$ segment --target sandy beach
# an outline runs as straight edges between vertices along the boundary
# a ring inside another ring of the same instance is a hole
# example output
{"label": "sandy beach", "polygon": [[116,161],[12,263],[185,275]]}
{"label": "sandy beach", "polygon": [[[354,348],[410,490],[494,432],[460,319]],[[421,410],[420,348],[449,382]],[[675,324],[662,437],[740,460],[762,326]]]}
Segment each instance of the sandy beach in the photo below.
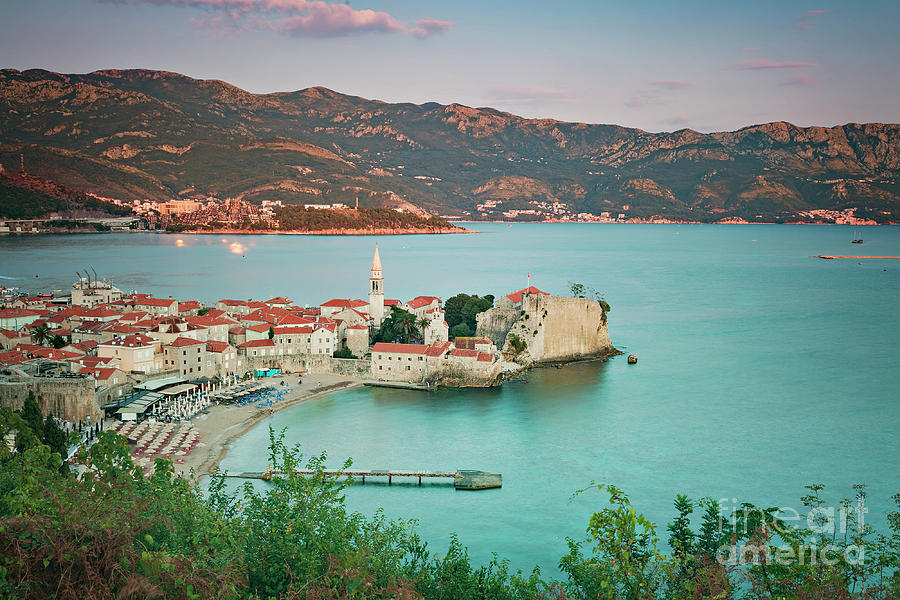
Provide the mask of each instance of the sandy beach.
{"label": "sandy beach", "polygon": [[[286,386],[294,388],[284,399],[266,408],[257,408],[254,403],[240,408],[228,405],[213,405],[206,411],[194,417],[191,421],[200,433],[200,441],[183,464],[175,464],[176,472],[186,477],[192,474],[198,479],[210,475],[227,454],[233,441],[243,435],[253,427],[272,414],[311,399],[337,391],[362,386],[363,380],[345,376],[321,373],[304,375],[302,384],[297,384],[297,375],[268,378],[263,381],[279,387],[283,380]],[[260,470],[266,466],[261,463]]]}

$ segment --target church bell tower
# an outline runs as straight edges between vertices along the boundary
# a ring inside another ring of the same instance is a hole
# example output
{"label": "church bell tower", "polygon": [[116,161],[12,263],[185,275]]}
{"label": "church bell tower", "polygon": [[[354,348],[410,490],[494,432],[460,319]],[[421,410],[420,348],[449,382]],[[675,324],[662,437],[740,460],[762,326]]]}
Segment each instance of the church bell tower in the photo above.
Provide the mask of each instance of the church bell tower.
{"label": "church bell tower", "polygon": [[384,297],[382,267],[377,245],[376,244],[371,270],[369,296],[369,313],[373,320],[374,326],[380,326],[384,318]]}

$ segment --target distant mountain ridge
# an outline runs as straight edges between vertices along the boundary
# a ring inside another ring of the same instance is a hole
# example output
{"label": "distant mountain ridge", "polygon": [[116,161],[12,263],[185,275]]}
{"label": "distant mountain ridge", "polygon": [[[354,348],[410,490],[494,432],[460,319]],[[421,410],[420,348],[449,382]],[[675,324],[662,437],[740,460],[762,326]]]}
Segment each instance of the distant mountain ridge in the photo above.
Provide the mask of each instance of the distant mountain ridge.
{"label": "distant mountain ridge", "polygon": [[856,215],[882,222],[900,222],[900,125],[875,123],[803,128],[781,122],[750,126],[733,132],[705,134],[686,129],[668,133],[651,133],[631,128],[524,118],[490,108],[472,108],[458,104],[393,104],[345,95],[318,86],[293,92],[253,94],[221,81],[194,79],[174,73],[145,70],[107,70],[81,75],[7,69],[0,71],[0,165],[15,171],[24,158],[26,171],[75,189],[126,200],[210,196],[302,203],[359,202],[361,206],[418,207],[435,214],[491,219],[509,217],[537,219],[590,213],[707,221],[733,217],[761,221],[790,221],[812,211],[856,209]]}

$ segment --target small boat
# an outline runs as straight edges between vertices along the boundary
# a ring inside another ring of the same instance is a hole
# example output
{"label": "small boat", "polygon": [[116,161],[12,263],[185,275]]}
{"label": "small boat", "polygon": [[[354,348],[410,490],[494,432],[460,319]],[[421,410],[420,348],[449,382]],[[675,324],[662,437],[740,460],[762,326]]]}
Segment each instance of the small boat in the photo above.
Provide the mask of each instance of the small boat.
{"label": "small boat", "polygon": [[859,232],[855,230],[854,229],[854,234],[852,240],[851,238],[851,243],[856,244],[861,244],[863,243],[863,239],[859,236]]}

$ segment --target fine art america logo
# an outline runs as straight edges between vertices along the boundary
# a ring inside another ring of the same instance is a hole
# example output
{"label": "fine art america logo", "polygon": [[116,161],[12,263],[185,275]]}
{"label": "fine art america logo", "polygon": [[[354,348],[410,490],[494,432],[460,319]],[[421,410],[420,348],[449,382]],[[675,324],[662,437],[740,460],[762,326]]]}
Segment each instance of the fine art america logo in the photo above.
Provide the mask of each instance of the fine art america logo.
{"label": "fine art america logo", "polygon": [[[792,565],[834,565],[841,561],[853,565],[863,565],[865,561],[865,549],[861,544],[845,543],[865,534],[865,516],[868,512],[863,494],[857,497],[856,506],[844,504],[838,507],[828,506],[815,506],[804,516],[792,507],[780,507],[774,512],[747,505],[737,506],[737,499],[731,499],[731,511],[725,511],[729,498],[719,500],[719,534],[732,538],[732,543],[720,545],[715,559],[723,565],[774,564],[785,566]],[[819,535],[820,544],[772,545],[768,543],[777,534],[782,540],[790,539],[791,530],[805,525],[809,531]]]}

